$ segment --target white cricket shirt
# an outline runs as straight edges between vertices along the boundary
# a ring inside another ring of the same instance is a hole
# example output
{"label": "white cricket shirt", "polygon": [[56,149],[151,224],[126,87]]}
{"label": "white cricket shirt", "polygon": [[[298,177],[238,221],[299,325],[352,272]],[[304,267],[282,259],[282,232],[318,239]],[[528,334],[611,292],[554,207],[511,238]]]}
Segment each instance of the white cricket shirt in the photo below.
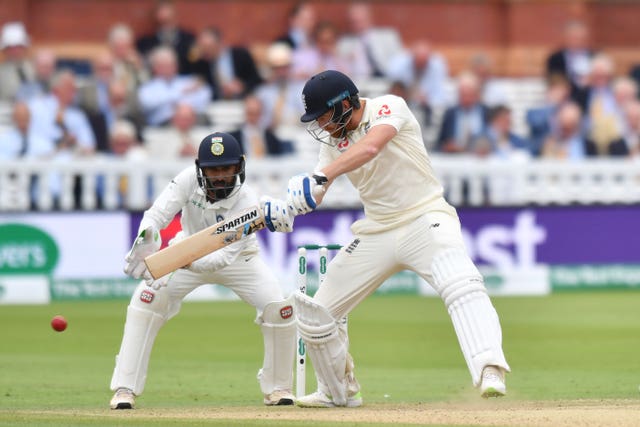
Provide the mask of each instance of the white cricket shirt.
{"label": "white cricket shirt", "polygon": [[326,144],[321,144],[317,170],[330,163],[366,135],[372,127],[384,124],[393,126],[398,132],[374,158],[359,168],[347,173],[348,178],[358,191],[364,207],[365,219],[355,222],[351,229],[355,234],[381,232],[409,222],[427,212],[435,210],[447,212],[456,216],[455,210],[444,200],[442,187],[434,173],[423,140],[419,123],[402,98],[392,95],[385,95],[375,98],[361,98],[366,101],[362,119],[358,128],[348,133],[346,138],[333,147]]}

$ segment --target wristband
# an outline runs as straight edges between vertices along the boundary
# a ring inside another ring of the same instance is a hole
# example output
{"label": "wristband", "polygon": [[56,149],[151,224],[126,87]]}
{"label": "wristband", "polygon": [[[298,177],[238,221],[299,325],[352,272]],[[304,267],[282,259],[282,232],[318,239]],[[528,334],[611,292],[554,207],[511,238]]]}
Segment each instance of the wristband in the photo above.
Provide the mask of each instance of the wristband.
{"label": "wristband", "polygon": [[317,171],[313,173],[312,177],[315,181],[317,185],[319,185],[324,186],[327,182],[328,184],[328,179],[324,173],[320,171]]}

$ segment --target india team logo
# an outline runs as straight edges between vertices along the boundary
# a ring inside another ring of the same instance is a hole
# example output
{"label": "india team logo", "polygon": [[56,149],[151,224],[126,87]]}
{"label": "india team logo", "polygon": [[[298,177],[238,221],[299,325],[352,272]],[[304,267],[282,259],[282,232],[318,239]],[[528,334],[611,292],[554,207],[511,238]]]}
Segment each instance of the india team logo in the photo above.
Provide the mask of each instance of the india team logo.
{"label": "india team logo", "polygon": [[213,155],[218,156],[222,155],[224,151],[224,145],[222,144],[223,138],[221,137],[213,137],[212,140],[211,151]]}

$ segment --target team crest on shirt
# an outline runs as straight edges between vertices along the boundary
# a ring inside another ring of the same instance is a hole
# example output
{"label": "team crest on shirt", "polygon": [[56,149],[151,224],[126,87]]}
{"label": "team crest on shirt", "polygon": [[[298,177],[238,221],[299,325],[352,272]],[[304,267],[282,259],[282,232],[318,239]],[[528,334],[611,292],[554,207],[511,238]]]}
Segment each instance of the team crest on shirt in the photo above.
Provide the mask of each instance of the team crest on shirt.
{"label": "team crest on shirt", "polygon": [[383,104],[385,105],[382,105],[378,112],[377,116],[387,116],[391,114],[391,111],[388,105],[387,104]]}
{"label": "team crest on shirt", "polygon": [[345,138],[337,144],[337,147],[338,151],[342,152],[346,151],[349,147],[350,146],[350,142],[346,136]]}

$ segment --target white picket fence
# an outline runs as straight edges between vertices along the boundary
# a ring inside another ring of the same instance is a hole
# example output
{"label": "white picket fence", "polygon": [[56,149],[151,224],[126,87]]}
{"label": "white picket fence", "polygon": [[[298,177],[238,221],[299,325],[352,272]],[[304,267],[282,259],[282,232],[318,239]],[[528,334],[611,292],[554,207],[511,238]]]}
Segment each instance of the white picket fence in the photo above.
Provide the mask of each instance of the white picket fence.
{"label": "white picket fence", "polygon": [[[640,160],[597,159],[574,163],[537,160],[525,163],[513,164],[468,157],[433,155],[432,162],[436,173],[443,183],[447,199],[454,205],[485,206],[508,206],[565,204],[627,204],[640,202]],[[67,162],[22,161],[0,162],[0,211],[26,211],[33,207],[45,211],[53,209],[68,210],[118,209],[143,210],[149,206],[170,180],[174,176],[185,167],[195,167],[192,162],[120,162],[104,159],[93,159]],[[247,181],[261,194],[284,197],[289,176],[313,170],[313,161],[295,158],[278,160],[251,160],[247,162]],[[361,206],[356,191],[344,176],[337,180],[325,199],[322,208],[356,208]],[[126,190],[121,190],[122,177],[126,177]],[[413,191],[409,188],[398,188],[397,191]],[[37,186],[33,186],[33,177],[37,177]]]}

